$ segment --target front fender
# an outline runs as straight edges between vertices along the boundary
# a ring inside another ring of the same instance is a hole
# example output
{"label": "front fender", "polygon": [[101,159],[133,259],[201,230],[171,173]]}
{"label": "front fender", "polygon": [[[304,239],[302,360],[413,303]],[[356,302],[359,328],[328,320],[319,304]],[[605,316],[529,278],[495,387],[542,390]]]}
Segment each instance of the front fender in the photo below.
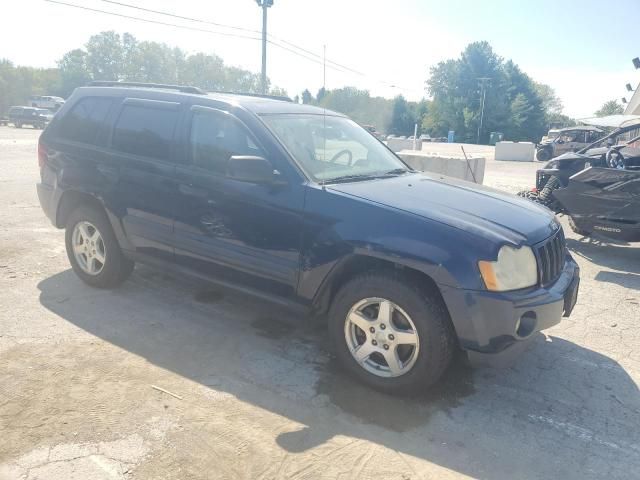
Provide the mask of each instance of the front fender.
{"label": "front fender", "polygon": [[465,231],[425,218],[395,209],[362,201],[349,196],[326,192],[321,189],[310,188],[307,193],[305,209],[307,222],[303,233],[301,265],[297,294],[304,300],[311,302],[331,273],[355,257],[367,258],[413,269],[426,275],[437,284],[458,288],[477,289],[485,288],[476,264],[479,259],[496,257],[499,246],[489,241],[481,241],[475,236]]}

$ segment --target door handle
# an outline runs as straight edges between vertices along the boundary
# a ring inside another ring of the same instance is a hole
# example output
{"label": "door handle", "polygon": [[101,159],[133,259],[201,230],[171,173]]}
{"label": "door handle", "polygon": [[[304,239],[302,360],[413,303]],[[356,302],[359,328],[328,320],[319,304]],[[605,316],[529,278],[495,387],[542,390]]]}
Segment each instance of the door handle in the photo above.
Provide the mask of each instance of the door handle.
{"label": "door handle", "polygon": [[196,187],[192,184],[185,184],[181,183],[178,187],[179,191],[183,194],[202,198],[206,198],[208,196],[208,192],[205,188]]}

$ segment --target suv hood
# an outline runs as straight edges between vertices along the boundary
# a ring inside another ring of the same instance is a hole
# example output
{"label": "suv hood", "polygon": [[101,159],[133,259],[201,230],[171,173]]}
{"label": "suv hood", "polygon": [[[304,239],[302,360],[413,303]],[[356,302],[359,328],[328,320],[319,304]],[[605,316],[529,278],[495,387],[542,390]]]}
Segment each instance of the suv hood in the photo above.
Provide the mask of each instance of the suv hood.
{"label": "suv hood", "polygon": [[553,214],[547,209],[527,200],[486,187],[444,176],[437,177],[419,173],[390,178],[340,184],[326,185],[327,189],[345,194],[374,203],[399,210],[454,227],[486,239],[502,243],[525,244],[532,245],[545,239],[558,229],[558,224]]}

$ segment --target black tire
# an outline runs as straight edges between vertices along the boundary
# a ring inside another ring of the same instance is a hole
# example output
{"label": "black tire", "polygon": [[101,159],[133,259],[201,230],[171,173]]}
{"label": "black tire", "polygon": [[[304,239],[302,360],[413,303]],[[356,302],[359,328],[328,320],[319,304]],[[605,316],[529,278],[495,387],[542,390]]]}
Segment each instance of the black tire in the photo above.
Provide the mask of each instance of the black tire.
{"label": "black tire", "polygon": [[531,190],[522,190],[517,193],[517,196],[520,197],[536,202],[538,202],[538,192]]}
{"label": "black tire", "polygon": [[538,161],[547,161],[551,159],[552,155],[551,151],[547,148],[543,148],[536,151],[536,157]]}
{"label": "black tire", "polygon": [[18,129],[22,128],[22,124],[18,122],[14,123],[15,128],[19,128]]}
{"label": "black tire", "polygon": [[551,176],[548,180],[541,191],[524,190],[517,193],[517,196],[524,198],[544,206],[552,210],[557,213],[562,209],[557,203],[554,197],[552,196],[552,192],[562,185],[558,176]]}
{"label": "black tire", "polygon": [[573,218],[569,215],[568,216],[568,222],[570,227],[572,231],[584,237],[590,236],[591,232],[583,229],[578,226]]}
{"label": "black tire", "polygon": [[[114,288],[126,280],[132,272],[134,267],[134,262],[128,259],[123,255],[110,223],[104,211],[95,207],[80,206],[70,214],[66,224],[65,242],[68,258],[75,273],[88,285],[99,288]],[[78,263],[73,252],[72,241],[73,230],[78,223],[84,221],[88,221],[100,232],[105,248],[105,262],[100,273],[93,275],[86,273]]]}
{"label": "black tire", "polygon": [[[391,273],[368,273],[356,277],[346,283],[339,291],[333,300],[329,313],[329,332],[337,357],[350,373],[364,383],[378,390],[388,393],[415,393],[425,389],[437,382],[452,360],[456,343],[455,334],[446,308],[438,294],[421,288],[415,283]],[[348,313],[354,305],[366,298],[383,298],[396,304],[410,317],[417,331],[420,345],[416,361],[408,372],[400,376],[383,378],[367,371],[355,360],[349,350],[345,336],[345,324]]]}

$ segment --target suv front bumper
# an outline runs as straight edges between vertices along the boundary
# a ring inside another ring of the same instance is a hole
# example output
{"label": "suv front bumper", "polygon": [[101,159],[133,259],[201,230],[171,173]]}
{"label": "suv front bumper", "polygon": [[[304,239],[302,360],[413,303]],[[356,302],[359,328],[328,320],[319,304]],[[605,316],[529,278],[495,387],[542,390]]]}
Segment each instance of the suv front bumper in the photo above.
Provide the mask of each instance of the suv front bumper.
{"label": "suv front bumper", "polygon": [[568,317],[576,304],[579,285],[579,267],[571,257],[567,255],[563,271],[557,280],[550,286],[511,292],[499,292],[468,290],[445,287],[441,288],[444,300],[448,307],[462,348],[466,350],[472,364],[485,364],[498,365],[507,363],[522,350],[526,348],[526,344],[540,331],[558,324],[563,316]]}

